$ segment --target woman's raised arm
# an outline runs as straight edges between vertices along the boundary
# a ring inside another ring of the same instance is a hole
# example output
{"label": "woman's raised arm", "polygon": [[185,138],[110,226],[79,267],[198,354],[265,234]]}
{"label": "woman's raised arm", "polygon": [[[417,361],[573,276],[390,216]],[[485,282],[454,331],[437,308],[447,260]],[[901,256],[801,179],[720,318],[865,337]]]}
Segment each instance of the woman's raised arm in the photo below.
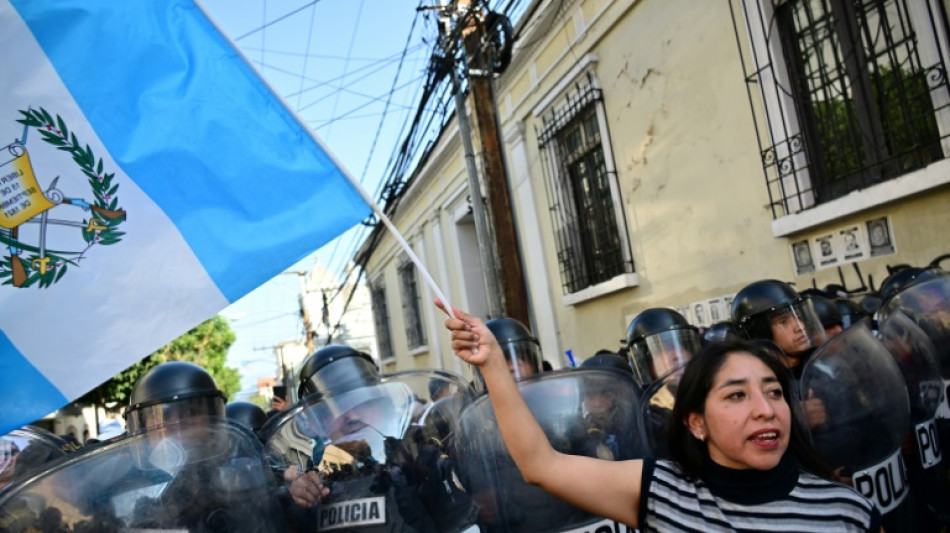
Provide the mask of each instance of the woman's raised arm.
{"label": "woman's raised arm", "polygon": [[[478,367],[485,381],[503,441],[526,482],[538,486],[557,497],[598,516],[615,520],[632,527],[637,528],[643,462],[639,460],[617,462],[560,453],[553,448],[525,402],[509,370],[500,346],[484,322],[453,307],[456,318],[448,318],[444,325],[451,331],[452,347],[455,354],[463,360]],[[436,305],[445,312],[443,302],[436,300]]]}

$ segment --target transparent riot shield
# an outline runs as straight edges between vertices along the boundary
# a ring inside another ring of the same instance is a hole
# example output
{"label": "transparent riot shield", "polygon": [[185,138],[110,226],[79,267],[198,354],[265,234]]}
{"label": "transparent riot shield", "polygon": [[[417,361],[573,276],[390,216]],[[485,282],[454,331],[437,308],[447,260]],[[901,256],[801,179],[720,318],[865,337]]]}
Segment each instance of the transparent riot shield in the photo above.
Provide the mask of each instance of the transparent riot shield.
{"label": "transparent riot shield", "polygon": [[880,311],[880,323],[886,322],[889,316],[899,310],[912,320],[928,336],[936,350],[936,358],[942,381],[943,399],[936,412],[937,435],[945,450],[950,450],[950,275],[945,274],[929,280],[912,285],[901,291],[887,301]]}
{"label": "transparent riot shield", "polygon": [[[459,413],[469,401],[466,382],[454,374],[436,371],[410,371],[381,377],[379,383],[324,397],[317,395],[300,401],[277,421],[266,426],[263,436],[272,462],[283,474],[286,483],[299,483],[297,477],[317,475],[331,492],[313,508],[302,508],[291,499],[283,503],[289,521],[297,531],[415,532],[437,533],[477,532],[477,511],[471,499],[463,489],[455,468]],[[439,393],[434,401],[430,393]]]}
{"label": "transparent riot shield", "polygon": [[801,381],[801,393],[804,400],[812,402],[806,422],[816,447],[823,458],[841,479],[874,502],[885,517],[886,531],[909,530],[903,527],[888,527],[887,514],[902,514],[906,506],[901,507],[910,493],[901,448],[910,427],[910,410],[906,386],[898,366],[886,348],[875,338],[865,319],[834,337],[819,348],[805,365]]}
{"label": "transparent riot shield", "polygon": [[147,531],[204,532],[276,532],[285,530],[276,496],[276,485],[265,461],[261,444],[248,431],[223,419],[204,418],[198,423],[166,425],[83,453],[70,455],[46,471],[14,486],[0,495],[0,530],[13,532],[42,531],[73,532]]}
{"label": "transparent riot shield", "polygon": [[[598,368],[584,368],[540,374],[519,382],[518,386],[529,408],[540,424],[554,448],[565,453],[618,460],[643,457],[643,446],[639,434],[637,389],[631,375]],[[580,510],[525,482],[501,439],[489,396],[482,396],[462,411],[459,460],[462,483],[479,506],[481,522],[489,532],[546,533],[576,531],[626,530],[622,526]]]}
{"label": "transparent riot shield", "polygon": [[911,438],[917,458],[909,457],[906,465],[910,483],[915,492],[920,519],[929,522],[921,525],[924,530],[938,530],[940,525],[950,525],[950,488],[948,482],[946,451],[947,443],[940,441],[936,417],[937,410],[947,400],[936,360],[935,348],[925,333],[901,310],[892,310],[879,325],[879,338],[894,358],[903,375],[908,392],[911,424]]}
{"label": "transparent riot shield", "polygon": [[[927,334],[936,349],[936,355],[941,375],[946,383],[950,383],[950,275],[942,275],[933,279],[912,285],[901,291],[889,299],[879,311],[879,322],[884,323],[890,314],[899,310],[906,315]],[[950,417],[950,409],[947,416]]]}
{"label": "transparent riot shield", "polygon": [[68,446],[65,440],[43,429],[31,426],[25,426],[0,437],[0,491],[13,484],[17,481],[42,471],[51,462],[67,454],[64,449]]}

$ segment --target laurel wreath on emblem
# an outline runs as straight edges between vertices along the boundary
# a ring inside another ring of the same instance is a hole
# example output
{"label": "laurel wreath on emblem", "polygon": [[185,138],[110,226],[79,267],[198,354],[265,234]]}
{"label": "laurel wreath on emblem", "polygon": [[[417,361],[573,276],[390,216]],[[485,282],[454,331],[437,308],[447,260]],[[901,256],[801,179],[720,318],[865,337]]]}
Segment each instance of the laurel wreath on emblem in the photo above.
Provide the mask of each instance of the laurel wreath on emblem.
{"label": "laurel wreath on emblem", "polygon": [[29,128],[34,128],[45,142],[71,154],[74,161],[86,176],[94,198],[92,202],[77,198],[66,198],[55,186],[55,179],[43,195],[57,207],[64,205],[73,205],[90,212],[88,219],[83,218],[81,222],[58,220],[47,220],[44,212],[41,224],[41,240],[45,239],[45,223],[52,223],[78,227],[86,247],[78,251],[52,250],[17,240],[17,229],[0,231],[0,244],[7,246],[8,254],[0,260],[0,279],[4,285],[12,285],[20,288],[35,285],[41,288],[46,288],[59,281],[66,273],[69,265],[78,266],[88,250],[95,245],[110,245],[120,242],[124,232],[117,229],[126,218],[126,212],[119,207],[117,193],[119,185],[112,183],[116,174],[104,172],[103,160],[96,157],[89,145],[83,146],[73,132],[69,131],[64,120],[58,115],[54,118],[42,107],[37,110],[31,109],[18,111],[24,116],[16,121],[25,126],[24,139]]}

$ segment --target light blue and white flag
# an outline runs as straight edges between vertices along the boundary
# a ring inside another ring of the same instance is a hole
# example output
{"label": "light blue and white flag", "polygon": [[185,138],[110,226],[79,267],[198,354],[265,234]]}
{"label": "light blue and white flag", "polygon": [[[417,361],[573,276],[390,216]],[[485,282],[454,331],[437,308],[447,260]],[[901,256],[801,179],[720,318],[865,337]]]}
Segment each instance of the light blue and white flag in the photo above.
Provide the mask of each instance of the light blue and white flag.
{"label": "light blue and white flag", "polygon": [[63,406],[207,318],[365,218],[371,210],[364,193],[275,94],[192,0],[128,1],[100,0],[0,0],[0,213],[0,435]]}

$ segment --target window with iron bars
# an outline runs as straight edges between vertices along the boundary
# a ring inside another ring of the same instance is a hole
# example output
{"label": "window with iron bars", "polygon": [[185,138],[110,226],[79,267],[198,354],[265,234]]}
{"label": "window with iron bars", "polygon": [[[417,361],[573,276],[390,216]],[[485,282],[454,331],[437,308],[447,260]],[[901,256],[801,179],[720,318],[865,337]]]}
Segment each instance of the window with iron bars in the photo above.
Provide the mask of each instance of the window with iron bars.
{"label": "window with iron bars", "polygon": [[397,269],[402,289],[402,298],[403,314],[405,321],[408,347],[412,349],[425,345],[426,338],[421,311],[421,296],[418,286],[415,267],[412,262],[406,261]]}
{"label": "window with iron bars", "polygon": [[392,359],[394,355],[392,348],[390,330],[390,320],[387,306],[385,284],[374,284],[371,289],[371,303],[373,312],[375,331],[380,360]]}
{"label": "window with iron bars", "polygon": [[538,136],[545,169],[547,198],[556,238],[557,255],[564,294],[570,294],[626,273],[635,272],[626,239],[627,235],[615,171],[609,171],[603,143],[609,142],[603,110],[602,93],[588,80],[587,84],[579,85],[567,95],[563,104],[543,116],[543,127]]}
{"label": "window with iron bars", "polygon": [[950,148],[950,97],[942,41],[947,34],[946,11],[942,2],[931,0],[740,0],[745,26],[735,19],[737,35],[745,31],[752,39],[743,59],[751,101],[760,98],[766,119],[756,124],[774,219],[795,213],[924,167],[944,158]]}

